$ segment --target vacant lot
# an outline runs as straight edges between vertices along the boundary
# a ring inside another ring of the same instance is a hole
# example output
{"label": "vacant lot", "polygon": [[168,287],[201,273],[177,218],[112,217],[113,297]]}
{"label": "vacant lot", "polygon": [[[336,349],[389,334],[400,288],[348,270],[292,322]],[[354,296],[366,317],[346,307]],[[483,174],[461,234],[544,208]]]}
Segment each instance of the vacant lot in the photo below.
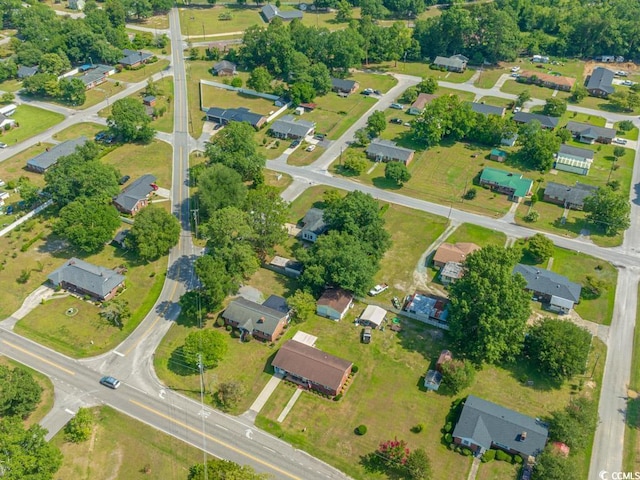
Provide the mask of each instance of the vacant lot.
{"label": "vacant lot", "polygon": [[130,175],[132,180],[147,173],[155,174],[158,186],[171,189],[172,146],[160,140],[153,140],[150,144],[146,145],[138,144],[125,144],[115,149],[103,157],[104,162],[118,168],[123,175]]}
{"label": "vacant lot", "polygon": [[473,69],[468,69],[461,73],[453,72],[443,72],[439,70],[431,68],[429,63],[421,62],[404,62],[400,61],[396,62],[391,61],[375,64],[369,64],[368,68],[374,71],[398,73],[422,77],[432,77],[437,79],[455,83],[463,83],[470,79],[475,72]]}
{"label": "vacant lot", "polygon": [[85,103],[77,107],[79,109],[85,109],[107,100],[110,97],[125,89],[125,84],[118,82],[117,86],[115,80],[109,80],[91,89],[86,91],[86,99]]}
{"label": "vacant lot", "polygon": [[452,234],[445,240],[449,243],[468,242],[474,243],[482,247],[490,245],[504,246],[507,238],[504,233],[471,224],[465,223],[456,228]]}
{"label": "vacant lot", "polygon": [[77,444],[65,442],[63,432],[58,433],[51,441],[60,448],[64,456],[62,467],[56,474],[56,478],[72,478],[78,480],[92,480],[98,478],[177,480],[182,480],[186,477],[189,467],[203,461],[202,452],[197,448],[105,406],[92,409],[95,419],[90,440]]}
{"label": "vacant lot", "polygon": [[202,84],[201,86],[202,94],[202,104],[205,109],[210,107],[229,108],[247,107],[251,112],[261,114],[267,116],[271,112],[277,110],[273,101],[255,96],[242,94],[237,92]]}
{"label": "vacant lot", "polygon": [[81,123],[73,125],[59,132],[53,136],[54,139],[61,142],[77,138],[84,135],[88,140],[93,140],[97,133],[107,128],[106,126],[95,123],[90,123]]}
{"label": "vacant lot", "polygon": [[202,79],[214,80],[215,78],[211,73],[212,63],[207,61],[186,61],[187,85],[187,89],[189,108],[189,131],[191,135],[197,138],[201,135],[204,122],[206,117],[201,108],[203,105],[206,109],[208,106],[202,103],[199,80]]}
{"label": "vacant lot", "polygon": [[345,98],[339,97],[336,93],[330,92],[323,96],[315,98],[314,102],[318,105],[315,110],[304,115],[304,119],[316,122],[316,130],[317,132],[326,134],[329,139],[337,139],[357,120],[375,104],[376,100],[367,96],[361,95],[357,93],[352,94]]}
{"label": "vacant lot", "polygon": [[168,60],[161,59],[154,63],[146,64],[142,68],[135,70],[131,70],[123,69],[122,72],[115,74],[111,78],[115,81],[134,83],[140,82],[153,75],[163,70],[170,65]]}
{"label": "vacant lot", "polygon": [[64,120],[64,116],[58,113],[28,105],[23,104],[18,107],[12,117],[19,126],[11,129],[0,134],[0,141],[9,145],[13,145],[32,137],[48,129]]}
{"label": "vacant lot", "polygon": [[265,184],[275,187],[280,191],[284,190],[291,184],[293,180],[291,176],[287,174],[281,173],[266,169],[263,170],[265,180]]}
{"label": "vacant lot", "polygon": [[[544,100],[553,96],[554,90],[547,88],[518,82],[513,79],[510,79],[504,83],[501,89],[502,92],[509,93],[517,95],[526,90],[528,90],[532,98],[536,98]],[[566,99],[570,96],[570,92],[558,91],[556,98]]]}
{"label": "vacant lot", "polygon": [[374,90],[378,90],[385,93],[398,83],[396,78],[390,75],[357,72],[352,74],[349,78],[358,82],[360,87],[356,94],[367,88],[370,88]]}

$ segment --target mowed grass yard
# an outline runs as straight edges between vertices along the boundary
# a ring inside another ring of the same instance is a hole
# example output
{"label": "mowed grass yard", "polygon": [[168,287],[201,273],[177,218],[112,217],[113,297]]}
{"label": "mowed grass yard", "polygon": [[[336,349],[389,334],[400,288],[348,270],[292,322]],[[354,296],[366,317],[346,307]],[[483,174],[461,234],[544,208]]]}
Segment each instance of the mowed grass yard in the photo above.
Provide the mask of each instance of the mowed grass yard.
{"label": "mowed grass yard", "polygon": [[[84,109],[88,108],[106,100],[121,91],[125,89],[125,84],[119,82],[116,86],[116,81],[111,79],[91,89],[86,91],[86,99],[84,104],[72,108]],[[51,101],[51,98],[46,100]]]}
{"label": "mowed grass yard", "polygon": [[277,110],[272,100],[268,100],[257,96],[248,95],[203,84],[201,85],[202,97],[202,105],[206,108],[212,107],[227,108],[247,107],[251,112],[268,116],[270,112]]}
{"label": "mowed grass yard", "polygon": [[163,70],[169,66],[169,60],[161,59],[156,62],[147,64],[142,68],[135,70],[130,70],[124,69],[119,73],[117,73],[110,78],[114,81],[133,83],[140,82],[153,75]]}
{"label": "mowed grass yard", "polygon": [[73,125],[59,132],[53,136],[54,139],[61,142],[74,139],[83,136],[90,140],[94,139],[96,134],[101,131],[106,130],[107,126],[94,123],[85,122]]}
{"label": "mowed grass yard", "polygon": [[[636,471],[640,470],[640,400],[638,400],[640,389],[640,309],[636,313],[632,361],[631,374],[631,378],[629,384],[629,397],[627,401],[627,418],[625,430],[623,469],[627,471]],[[640,298],[640,285],[637,294]]]}
{"label": "mowed grass yard", "polygon": [[454,244],[460,242],[471,242],[483,247],[490,245],[504,246],[507,239],[506,235],[502,231],[492,230],[483,227],[466,223],[460,225],[447,237],[446,242]]}
{"label": "mowed grass yard", "polygon": [[[535,98],[545,100],[553,96],[554,90],[549,88],[518,82],[513,79],[508,79],[501,88],[501,92],[517,95],[526,90],[528,90],[532,98]],[[555,98],[568,99],[571,92],[559,91],[558,92]]]}
{"label": "mowed grass yard", "polygon": [[120,170],[123,175],[130,175],[132,181],[145,174],[150,173],[156,176],[158,186],[165,188],[171,189],[172,151],[172,146],[160,140],[154,139],[149,145],[137,144],[125,144],[113,150],[102,158],[103,162],[113,166]]}
{"label": "mowed grass yard", "polygon": [[[202,453],[199,449],[108,407],[104,406],[91,409],[95,420],[89,440],[77,444],[64,441],[64,431],[59,432],[52,440],[53,444],[62,450],[64,457],[60,470],[55,474],[56,478],[66,478],[78,480],[91,480],[97,478],[176,480],[182,480],[187,477],[188,469],[193,465],[202,462]],[[151,468],[147,474],[144,470],[147,464]]]}
{"label": "mowed grass yard", "polygon": [[11,157],[4,161],[0,162],[0,178],[6,183],[12,180],[16,181],[21,177],[27,177],[31,182],[40,187],[45,186],[44,175],[30,171],[25,168],[28,160],[46,151],[46,149],[55,146],[51,143],[40,143],[39,145],[35,145]]}
{"label": "mowed grass yard", "polygon": [[199,79],[205,79],[213,81],[217,79],[211,74],[212,62],[199,60],[197,61],[187,61],[186,65],[187,79],[188,77],[187,87],[189,110],[189,132],[197,139],[201,134],[206,117],[202,109],[214,105],[209,105],[202,103]]}
{"label": "mowed grass yard", "polygon": [[469,80],[476,70],[468,68],[463,72],[459,73],[455,72],[444,72],[437,69],[432,69],[429,63],[421,62],[407,62],[397,61],[399,62],[387,61],[389,62],[373,63],[367,65],[363,65],[363,68],[381,72],[397,73],[422,77],[432,77],[436,79],[454,83],[463,83]]}
{"label": "mowed grass yard", "polygon": [[0,141],[10,146],[16,144],[34,136],[50,128],[64,120],[64,115],[58,113],[28,105],[23,104],[18,106],[11,118],[15,120],[19,126],[12,128],[8,131],[5,131],[0,134]]}
{"label": "mowed grass yard", "polygon": [[304,115],[305,120],[316,122],[316,132],[325,134],[329,139],[336,140],[357,120],[361,117],[375,104],[376,100],[370,97],[356,93],[352,94],[345,98],[338,96],[335,92],[330,92],[323,96],[317,97],[314,101],[317,105],[316,109]]}

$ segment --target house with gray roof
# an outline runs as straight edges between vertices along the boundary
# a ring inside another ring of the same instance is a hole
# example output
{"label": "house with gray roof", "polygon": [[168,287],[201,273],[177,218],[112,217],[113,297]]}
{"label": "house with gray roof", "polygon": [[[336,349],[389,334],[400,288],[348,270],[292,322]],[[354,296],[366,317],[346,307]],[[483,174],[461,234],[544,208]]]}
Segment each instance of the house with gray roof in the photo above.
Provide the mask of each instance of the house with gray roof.
{"label": "house with gray roof", "polygon": [[344,94],[350,94],[354,92],[358,89],[359,85],[355,80],[341,79],[332,77],[331,79],[332,89],[333,91]]}
{"label": "house with gray roof", "polygon": [[72,78],[79,78],[84,84],[87,90],[107,81],[107,77],[117,72],[113,66],[99,64],[93,65],[94,64],[81,67],[82,75]]}
{"label": "house with gray roof", "polygon": [[95,299],[102,301],[107,301],[114,297],[120,287],[124,287],[125,277],[113,270],[91,264],[77,258],[71,258],[48,276],[48,280],[55,286],[83,295],[88,295]]}
{"label": "house with gray roof", "polygon": [[30,77],[34,75],[38,72],[38,66],[34,66],[30,67],[26,66],[20,66],[18,69],[17,74],[17,78],[21,80]]}
{"label": "house with gray roof", "polygon": [[239,298],[232,301],[222,314],[222,317],[227,324],[240,329],[243,335],[249,334],[258,339],[270,342],[277,340],[282,333],[289,320],[289,310],[284,298],[272,295],[262,304],[257,303],[243,298]]}
{"label": "house with gray roof", "polygon": [[69,8],[73,10],[83,10],[85,5],[85,0],[69,0],[68,3]]}
{"label": "house with gray roof", "polygon": [[556,156],[554,167],[557,170],[565,171],[582,175],[587,175],[594,160],[594,152],[591,150],[562,144]]}
{"label": "house with gray roof", "polygon": [[600,97],[606,97],[615,91],[612,83],[614,78],[614,72],[605,68],[600,67],[596,67],[592,72],[587,83],[586,88],[590,95]]}
{"label": "house with gray roof", "polygon": [[275,137],[283,139],[299,139],[314,134],[316,124],[310,121],[298,120],[291,115],[286,115],[274,122],[270,128],[270,133]]}
{"label": "house with gray roof", "polygon": [[551,310],[558,311],[562,313],[566,313],[580,301],[581,287],[579,284],[572,282],[565,277],[554,272],[531,265],[517,264],[513,270],[514,275],[519,273],[524,277],[527,283],[525,289],[533,293],[535,299],[539,301]]}
{"label": "house with gray roof", "polygon": [[574,186],[569,186],[553,182],[548,182],[544,190],[544,201],[557,204],[564,208],[582,210],[584,206],[584,200],[595,193],[597,187],[576,182]]}
{"label": "house with gray roof", "polygon": [[213,67],[214,74],[218,76],[232,76],[236,74],[236,64],[226,60],[222,60],[222,61],[215,63]]}
{"label": "house with gray roof", "polygon": [[137,179],[122,190],[113,200],[114,206],[120,211],[127,214],[135,215],[148,205],[148,201],[152,193],[158,188],[155,183],[156,177],[150,174],[145,174]]}
{"label": "house with gray roof", "polygon": [[397,161],[407,165],[412,161],[415,153],[415,151],[410,149],[398,146],[394,141],[386,140],[376,138],[367,146],[366,153],[369,158],[377,162]]}
{"label": "house with gray roof", "polygon": [[522,124],[528,124],[534,121],[538,121],[541,125],[542,128],[552,130],[558,126],[559,118],[550,116],[525,112],[520,111],[514,114],[513,119],[515,123]]}
{"label": "house with gray roof", "polygon": [[222,125],[226,125],[232,122],[245,122],[250,124],[257,130],[267,122],[267,118],[263,115],[251,112],[248,108],[244,107],[232,108],[227,109],[215,107],[210,107],[206,112],[207,120],[215,122]]}
{"label": "house with gray roof", "polygon": [[579,122],[569,121],[565,128],[570,131],[576,140],[583,143],[592,144],[596,142],[606,144],[610,144],[616,136],[616,130],[612,128],[601,127]]}
{"label": "house with gray roof", "polygon": [[496,115],[502,117],[504,116],[506,109],[503,107],[497,107],[492,105],[488,105],[484,103],[471,102],[467,102],[471,107],[472,111],[486,116],[491,115]]}
{"label": "house with gray roof", "polygon": [[266,4],[261,10],[261,14],[264,20],[269,24],[275,17],[279,18],[284,21],[290,21],[294,19],[302,19],[303,15],[303,12],[299,10],[287,10],[283,11],[274,5],[270,4]]}
{"label": "house with gray roof", "polygon": [[138,50],[123,49],[123,57],[117,62],[121,65],[126,68],[134,68],[143,64],[147,63],[153,56],[150,52],[146,52]]}
{"label": "house with gray roof", "polygon": [[301,221],[302,227],[300,233],[300,237],[304,240],[315,243],[319,235],[323,234],[327,229],[327,225],[323,218],[323,210],[316,208],[310,208]]}
{"label": "house with gray roof", "polygon": [[469,59],[463,55],[458,54],[448,57],[437,56],[434,61],[433,64],[437,67],[446,69],[447,71],[460,72],[465,72]]}
{"label": "house with gray roof", "polygon": [[491,448],[500,449],[512,454],[519,454],[526,463],[529,458],[536,458],[544,449],[548,436],[548,428],[539,420],[519,413],[470,394],[466,399],[461,413],[452,435],[455,443],[466,447],[480,455]]}
{"label": "house with gray roof", "polygon": [[54,166],[61,157],[67,156],[75,152],[76,148],[85,144],[88,138],[81,136],[81,137],[63,142],[52,147],[46,149],[46,151],[38,155],[27,161],[26,169],[27,169],[37,173],[44,173],[50,168]]}

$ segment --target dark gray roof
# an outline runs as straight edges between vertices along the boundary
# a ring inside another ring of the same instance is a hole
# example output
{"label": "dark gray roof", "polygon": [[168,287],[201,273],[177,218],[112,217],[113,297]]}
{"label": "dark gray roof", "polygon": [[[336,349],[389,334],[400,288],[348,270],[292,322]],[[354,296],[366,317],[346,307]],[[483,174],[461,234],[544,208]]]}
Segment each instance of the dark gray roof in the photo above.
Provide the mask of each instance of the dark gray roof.
{"label": "dark gray roof", "polygon": [[136,50],[124,49],[123,52],[124,57],[117,62],[126,66],[130,66],[147,60],[153,56],[151,53]]}
{"label": "dark gray roof", "polygon": [[99,266],[94,265],[76,258],[71,258],[64,264],[49,275],[48,278],[54,285],[58,285],[63,282],[72,285],[92,294],[101,299],[106,297],[110,292],[124,281],[125,277],[112,270]]}
{"label": "dark gray roof", "polygon": [[303,226],[303,230],[310,231],[318,235],[322,233],[326,230],[327,226],[323,218],[323,210],[316,208],[310,208],[307,212],[303,218],[302,222]]}
{"label": "dark gray roof", "polygon": [[273,132],[284,135],[290,134],[299,137],[304,137],[315,127],[315,123],[313,122],[301,120],[297,120],[291,115],[286,115],[272,124],[270,128]]}
{"label": "dark gray roof", "polygon": [[116,244],[123,245],[126,238],[129,234],[130,233],[130,229],[126,229],[119,231],[115,236],[113,240]]}
{"label": "dark gray roof", "polygon": [[603,91],[609,94],[614,92],[614,87],[612,86],[612,82],[614,78],[614,72],[602,67],[598,67],[593,70],[586,87],[589,90],[594,89],[598,89]]}
{"label": "dark gray roof", "polygon": [[233,63],[226,60],[223,60],[213,65],[213,71],[218,72],[222,70],[231,70],[235,71],[236,69],[236,64]]}
{"label": "dark gray roof", "polygon": [[60,158],[74,153],[77,147],[86,144],[87,138],[83,136],[78,138],[61,143],[38,155],[27,161],[27,165],[39,170],[46,170],[57,163]]}
{"label": "dark gray roof", "polygon": [[579,134],[580,136],[597,139],[598,138],[607,138],[611,139],[615,138],[616,134],[616,130],[612,128],[601,127],[579,122],[569,121],[566,126],[566,129],[570,131],[574,134]]}
{"label": "dark gray roof", "polygon": [[38,69],[38,66],[29,67],[25,66],[20,66],[18,69],[17,73],[17,77],[20,79],[26,78],[31,76],[37,73]]}
{"label": "dark gray roof", "polygon": [[393,141],[380,139],[374,139],[369,145],[366,150],[367,155],[376,156],[381,156],[385,158],[388,158],[405,162],[409,159],[414,152],[413,150],[398,146]]}
{"label": "dark gray roof", "polygon": [[290,10],[282,11],[274,5],[268,4],[262,8],[261,12],[267,22],[270,22],[273,18],[278,17],[285,21],[303,17],[303,12],[298,10]]}
{"label": "dark gray roof", "polygon": [[228,122],[234,121],[241,122],[246,122],[255,127],[265,118],[263,115],[251,112],[248,108],[244,107],[226,109],[215,107],[211,107],[206,112],[207,116],[222,119]]}
{"label": "dark gray roof", "polygon": [[461,55],[453,55],[455,56],[447,57],[437,56],[434,61],[434,65],[454,68],[464,68],[469,59]]}
{"label": "dark gray roof", "polygon": [[145,174],[137,179],[121,191],[114,199],[114,203],[118,205],[127,211],[132,211],[140,200],[144,199],[155,189],[151,186],[156,181],[156,177],[150,174]]}
{"label": "dark gray roof", "polygon": [[583,158],[592,160],[594,158],[594,154],[593,150],[575,147],[569,145],[563,144],[560,146],[559,153],[560,153],[575,157]]}
{"label": "dark gray roof", "polygon": [[555,128],[558,124],[559,120],[558,118],[544,115],[531,113],[527,112],[518,112],[514,115],[513,119],[515,122],[527,124],[534,120],[540,122],[541,125],[546,128]]}
{"label": "dark gray roof", "polygon": [[576,186],[568,186],[561,184],[552,182],[548,182],[543,193],[546,195],[557,199],[561,201],[570,203],[574,205],[584,205],[584,199],[593,194],[597,189],[597,187],[576,182]]}
{"label": "dark gray roof", "polygon": [[87,86],[105,77],[108,73],[114,69],[114,67],[107,65],[93,65],[90,69],[86,70],[86,72],[81,76],[73,78],[79,78]]}
{"label": "dark gray roof", "polygon": [[[486,449],[490,448],[492,444],[508,450],[512,449],[525,455],[535,457],[544,449],[548,435],[548,430],[538,420],[469,394],[466,400],[459,419],[453,433],[453,437],[469,439]],[[526,432],[526,439],[522,439],[522,434]]]}
{"label": "dark gray roof", "polygon": [[500,116],[504,115],[505,109],[504,107],[500,107],[474,102],[466,102],[470,104],[471,108],[474,112],[482,114],[487,116],[492,114]]}
{"label": "dark gray roof", "polygon": [[262,306],[275,310],[285,315],[289,313],[290,309],[285,299],[277,295],[270,295],[262,304]]}
{"label": "dark gray roof", "polygon": [[149,103],[156,100],[156,97],[153,95],[148,95],[143,98],[143,102],[148,103]]}
{"label": "dark gray roof", "polygon": [[239,298],[232,301],[221,316],[226,320],[237,322],[239,327],[243,328],[249,332],[258,331],[267,335],[272,335],[275,331],[278,325],[286,315],[285,313],[251,301],[243,298]]}
{"label": "dark gray roof", "polygon": [[527,282],[526,289],[542,294],[554,296],[571,300],[576,304],[580,299],[581,287],[579,284],[572,282],[563,276],[545,269],[529,265],[517,264],[514,268],[513,273],[521,273]]}
{"label": "dark gray roof", "polygon": [[355,86],[356,82],[355,80],[351,80],[335,78],[331,78],[332,87],[339,90],[348,92],[352,91]]}

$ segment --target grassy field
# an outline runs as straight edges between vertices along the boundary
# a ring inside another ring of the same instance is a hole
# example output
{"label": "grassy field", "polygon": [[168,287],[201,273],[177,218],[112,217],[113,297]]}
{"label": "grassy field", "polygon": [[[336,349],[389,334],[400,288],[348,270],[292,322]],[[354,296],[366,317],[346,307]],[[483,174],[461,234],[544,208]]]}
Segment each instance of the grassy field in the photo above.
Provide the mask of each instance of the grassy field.
{"label": "grassy field", "polygon": [[142,68],[137,70],[131,70],[123,69],[122,72],[116,74],[111,77],[114,81],[118,81],[132,83],[140,82],[168,67],[170,62],[167,60],[161,59],[156,62],[146,65]]}
{"label": "grassy field", "polygon": [[28,371],[42,388],[42,392],[41,399],[37,407],[24,422],[26,427],[39,423],[50,410],[52,409],[54,401],[54,388],[52,383],[48,377],[28,367],[5,356],[0,355],[0,365],[4,365],[12,369],[16,368],[20,368]]}
{"label": "grassy field", "polygon": [[358,119],[375,104],[375,100],[367,96],[357,94],[353,94],[345,98],[339,97],[336,93],[331,92],[323,96],[318,97],[314,100],[318,107],[313,111],[305,114],[304,119],[316,122],[316,131],[320,133],[326,134],[329,139],[337,139]]}
{"label": "grassy field", "polygon": [[[55,478],[72,478],[76,480],[92,480],[98,478],[181,480],[186,478],[189,467],[202,461],[203,457],[200,450],[184,442],[124,415],[109,407],[104,406],[91,409],[95,419],[90,440],[76,444],[64,441],[64,432],[58,433],[52,440],[53,444],[62,450],[64,457],[63,464],[59,471],[55,474]],[[149,471],[145,473],[145,466],[149,466]]]}
{"label": "grassy field", "polygon": [[3,82],[0,83],[0,88],[2,91],[9,92],[13,93],[16,92],[22,88],[22,80],[14,79],[10,80],[7,80]]}
{"label": "grassy field", "polygon": [[615,124],[615,126],[617,130],[617,136],[620,137],[632,140],[637,140],[638,138],[638,129],[639,128],[635,127],[629,131],[625,132],[619,130],[619,122]]}
{"label": "grassy field", "polygon": [[475,86],[481,88],[492,88],[500,77],[504,74],[509,74],[509,68],[503,68],[497,67],[495,68],[485,68],[481,71],[479,76],[474,83]]}
{"label": "grassy field", "polygon": [[311,164],[319,158],[324,152],[324,148],[318,147],[311,152],[306,151],[307,142],[303,142],[303,144],[290,155],[288,156],[287,160],[287,164],[298,166],[306,166]]}
{"label": "grassy field", "polygon": [[294,224],[301,220],[302,218],[309,209],[313,207],[322,208],[323,204],[322,202],[324,193],[328,190],[336,190],[329,187],[321,185],[316,185],[307,189],[299,196],[292,203],[290,207],[289,221]]}
{"label": "grassy field", "polygon": [[[631,376],[628,388],[629,392],[627,419],[625,430],[623,466],[623,470],[630,471],[638,471],[640,467],[640,409],[638,395],[640,388],[640,310],[636,310],[636,327],[634,331],[634,340],[631,370]],[[640,285],[637,293],[640,299]]]}
{"label": "grassy field", "polygon": [[86,122],[73,125],[53,135],[53,138],[61,142],[77,138],[81,136],[86,136],[89,140],[93,140],[96,134],[101,131],[106,129],[107,127],[99,124]]}
{"label": "grassy field", "polygon": [[385,93],[395,86],[398,82],[396,78],[390,75],[373,74],[371,73],[357,72],[351,74],[349,78],[358,82],[360,86],[358,93],[364,89],[369,88],[375,90],[379,90],[383,93]]}
{"label": "grassy field", "polygon": [[28,105],[22,103],[16,110],[12,117],[16,121],[19,126],[13,128],[9,131],[2,132],[0,135],[0,141],[9,145],[13,145],[32,137],[50,128],[64,120],[64,115],[58,113]]}
{"label": "grassy field", "polygon": [[249,109],[254,113],[258,113],[267,116],[271,112],[277,110],[272,100],[268,100],[257,96],[248,95],[203,84],[201,85],[202,95],[202,103],[205,108],[211,107],[228,108],[245,107]]}
{"label": "grassy field", "polygon": [[421,62],[400,62],[387,61],[389,62],[373,63],[363,67],[374,71],[388,73],[398,73],[422,77],[432,77],[437,79],[455,83],[463,83],[470,79],[476,71],[472,69],[468,69],[461,73],[451,72],[445,72],[435,69],[431,69],[429,63]]}
{"label": "grassy field", "polygon": [[[544,100],[552,97],[554,90],[547,88],[518,82],[514,80],[509,80],[504,83],[501,89],[502,92],[509,93],[517,95],[526,90],[528,90],[532,98],[536,98]],[[556,98],[566,99],[570,96],[570,92],[558,91]]]}
{"label": "grassy field", "polygon": [[499,231],[489,229],[471,224],[465,223],[456,228],[456,230],[445,240],[449,243],[468,242],[474,243],[482,247],[490,245],[504,246],[507,238],[505,234]]}
{"label": "grassy field", "polygon": [[101,102],[123,90],[124,90],[125,86],[122,82],[117,85],[114,80],[109,80],[92,89],[86,91],[86,99],[85,103],[78,107],[80,109],[85,109],[95,105]]}
{"label": "grassy field", "polygon": [[23,176],[27,177],[31,182],[40,187],[45,186],[44,175],[26,170],[25,166],[27,161],[39,154],[45,152],[47,149],[55,145],[48,143],[42,143],[33,146],[19,153],[0,163],[0,178],[7,183],[12,180],[16,181]]}
{"label": "grassy field", "polygon": [[153,140],[150,144],[146,145],[138,144],[125,144],[112,151],[103,157],[104,162],[118,168],[123,175],[128,174],[133,179],[147,173],[151,173],[155,175],[157,179],[157,183],[160,187],[171,188],[172,150],[172,146],[160,140]]}
{"label": "grassy field", "polygon": [[281,173],[266,169],[263,170],[265,180],[265,184],[272,186],[277,188],[280,192],[284,190],[291,184],[293,180],[291,176],[287,174]]}
{"label": "grassy field", "polygon": [[186,61],[187,83],[187,89],[189,108],[189,131],[196,139],[201,135],[205,117],[201,107],[200,88],[199,79],[215,80],[211,72],[212,63],[207,61]]}
{"label": "grassy field", "polygon": [[486,96],[477,101],[479,102],[501,107],[510,108],[514,101],[508,99],[497,97],[490,96]]}

